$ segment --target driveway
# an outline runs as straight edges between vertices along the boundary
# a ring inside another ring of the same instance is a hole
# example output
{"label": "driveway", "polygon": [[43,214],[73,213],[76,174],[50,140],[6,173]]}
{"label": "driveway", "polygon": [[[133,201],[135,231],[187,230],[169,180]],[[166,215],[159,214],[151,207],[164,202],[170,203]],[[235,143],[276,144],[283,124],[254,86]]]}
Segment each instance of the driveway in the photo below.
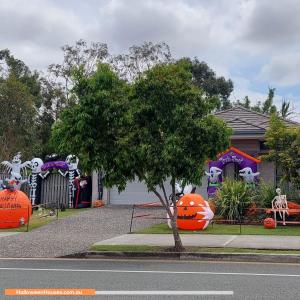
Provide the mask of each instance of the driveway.
{"label": "driveway", "polygon": [[[130,220],[132,211],[130,207],[104,207],[89,210],[63,219],[61,219],[27,233],[23,233],[0,238],[0,257],[58,257],[88,250],[91,245],[97,242],[127,233],[129,232]],[[142,229],[154,223],[161,223],[161,220],[147,220],[143,218],[137,218],[134,223],[134,229]],[[138,214],[153,214],[160,217],[165,214],[161,208],[146,208],[139,211]]]}

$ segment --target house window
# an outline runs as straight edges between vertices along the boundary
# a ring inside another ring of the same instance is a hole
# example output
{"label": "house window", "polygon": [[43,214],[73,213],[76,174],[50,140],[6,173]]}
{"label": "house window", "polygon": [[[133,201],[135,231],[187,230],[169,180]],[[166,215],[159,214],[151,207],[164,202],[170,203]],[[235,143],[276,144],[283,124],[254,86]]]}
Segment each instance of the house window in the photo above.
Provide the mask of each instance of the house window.
{"label": "house window", "polygon": [[265,141],[260,141],[260,151],[264,151],[269,150],[268,146],[266,145]]}

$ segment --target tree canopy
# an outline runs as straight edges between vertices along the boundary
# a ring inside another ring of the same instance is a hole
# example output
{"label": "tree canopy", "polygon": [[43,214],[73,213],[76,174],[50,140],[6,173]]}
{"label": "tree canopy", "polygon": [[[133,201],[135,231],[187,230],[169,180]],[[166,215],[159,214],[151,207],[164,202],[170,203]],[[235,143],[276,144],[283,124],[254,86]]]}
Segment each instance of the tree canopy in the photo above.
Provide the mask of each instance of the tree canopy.
{"label": "tree canopy", "polygon": [[282,175],[281,182],[286,181],[292,183],[295,187],[300,188],[300,175],[299,171],[300,167],[300,127],[288,127],[280,117],[274,113],[273,113],[270,120],[270,125],[266,133],[266,144],[269,149],[268,154],[264,155],[263,158],[275,162],[277,168]]}
{"label": "tree canopy", "polygon": [[116,185],[121,190],[125,188],[127,182],[136,178],[145,183],[149,190],[155,193],[170,215],[177,249],[182,248],[176,225],[176,206],[174,216],[170,211],[168,204],[168,198],[165,191],[165,184],[171,184],[175,196],[175,182],[182,180],[191,183],[200,184],[205,162],[213,158],[228,147],[231,131],[226,127],[225,123],[210,114],[213,109],[210,99],[194,84],[192,74],[186,61],[178,64],[159,64],[148,70],[131,84],[125,82],[107,65],[100,64],[97,70],[90,78],[86,78],[80,70],[76,73],[74,90],[79,100],[78,104],[64,111],[61,115],[60,121],[56,123],[53,132],[53,141],[60,151],[79,154],[84,166],[90,170],[95,169],[102,170],[106,173],[105,183],[109,186]]}

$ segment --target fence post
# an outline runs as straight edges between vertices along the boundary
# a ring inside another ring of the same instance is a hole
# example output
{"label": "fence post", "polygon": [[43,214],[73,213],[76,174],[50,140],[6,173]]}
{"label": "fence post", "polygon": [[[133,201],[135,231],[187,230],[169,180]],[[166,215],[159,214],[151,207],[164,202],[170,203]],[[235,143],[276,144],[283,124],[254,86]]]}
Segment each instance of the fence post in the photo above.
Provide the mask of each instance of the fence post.
{"label": "fence post", "polygon": [[30,206],[28,205],[27,213],[28,215],[27,228],[27,232],[29,232],[29,226],[30,218],[30,214],[29,209],[30,211]]}
{"label": "fence post", "polygon": [[132,227],[134,214],[135,206],[134,204],[132,207],[131,221],[130,224],[130,229],[129,233],[132,233]]}

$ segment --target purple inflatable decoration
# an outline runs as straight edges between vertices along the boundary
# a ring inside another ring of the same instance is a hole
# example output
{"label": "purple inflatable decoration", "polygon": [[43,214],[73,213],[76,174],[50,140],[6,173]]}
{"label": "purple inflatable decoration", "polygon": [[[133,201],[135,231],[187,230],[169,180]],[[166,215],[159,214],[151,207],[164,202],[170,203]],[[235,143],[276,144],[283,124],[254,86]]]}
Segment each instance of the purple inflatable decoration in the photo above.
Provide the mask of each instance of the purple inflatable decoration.
{"label": "purple inflatable decoration", "polygon": [[252,172],[257,172],[257,164],[261,162],[261,161],[249,155],[234,147],[230,147],[230,148],[219,156],[217,161],[209,161],[209,173],[207,172],[205,173],[209,176],[208,179],[208,183],[207,192],[209,197],[213,197],[215,195],[217,188],[221,186],[222,178],[222,171],[225,166],[230,163],[234,163],[238,164],[240,170],[249,167],[252,169]]}
{"label": "purple inflatable decoration", "polygon": [[47,162],[42,165],[41,169],[42,171],[46,171],[50,169],[57,169],[67,171],[68,169],[68,164],[64,161],[49,161],[51,162]]}

